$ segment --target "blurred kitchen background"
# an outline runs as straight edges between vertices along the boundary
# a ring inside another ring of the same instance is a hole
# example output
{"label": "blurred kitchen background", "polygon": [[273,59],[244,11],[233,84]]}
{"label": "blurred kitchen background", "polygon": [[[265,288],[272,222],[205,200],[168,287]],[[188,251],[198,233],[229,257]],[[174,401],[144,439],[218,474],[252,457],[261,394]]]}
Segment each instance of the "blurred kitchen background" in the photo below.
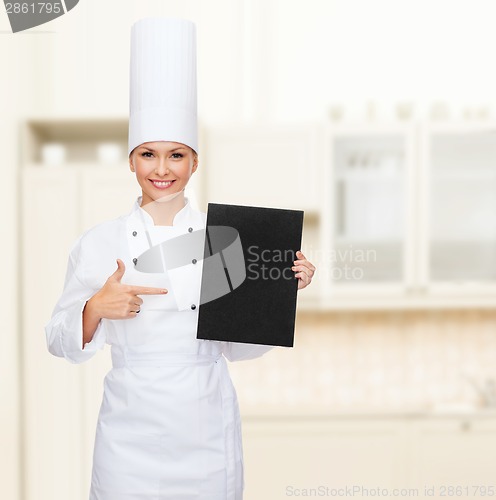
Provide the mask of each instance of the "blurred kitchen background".
{"label": "blurred kitchen background", "polygon": [[149,15],[182,16],[197,22],[200,147],[200,167],[190,183],[189,197],[203,211],[208,201],[304,209],[303,251],[318,269],[312,285],[299,293],[295,348],[277,348],[259,359],[230,364],[243,418],[246,500],[276,500],[294,496],[340,496],[336,488],[353,488],[355,498],[367,497],[366,489],[381,491],[382,496],[456,496],[466,498],[495,494],[496,426],[496,68],[494,61],[496,5],[493,0],[306,0],[154,0],[81,0],[75,9],[51,23],[12,35],[6,14],[0,14],[0,119],[2,231],[2,348],[0,352],[2,498],[10,500],[86,500],[88,495],[94,434],[105,374],[111,366],[108,346],[85,364],[72,365],[47,353],[44,328],[62,288],[70,245],[82,231],[101,221],[128,212],[140,192],[126,162],[130,27],[135,20]]}

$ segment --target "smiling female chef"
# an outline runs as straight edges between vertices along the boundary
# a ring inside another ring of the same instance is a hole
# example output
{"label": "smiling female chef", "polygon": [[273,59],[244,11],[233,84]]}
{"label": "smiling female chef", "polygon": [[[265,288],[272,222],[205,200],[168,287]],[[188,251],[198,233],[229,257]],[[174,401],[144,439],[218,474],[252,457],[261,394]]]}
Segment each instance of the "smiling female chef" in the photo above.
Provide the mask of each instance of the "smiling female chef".
{"label": "smiling female chef", "polygon": [[[93,459],[90,500],[241,500],[243,491],[243,465],[240,418],[236,394],[229,375],[225,358],[231,361],[255,358],[270,350],[273,346],[197,340],[196,331],[198,316],[199,290],[191,270],[185,269],[184,274],[138,272],[134,269],[138,255],[166,240],[205,228],[206,215],[193,208],[184,191],[190,177],[197,170],[196,35],[195,25],[188,20],[169,18],[145,18],[136,22],[131,29],[131,68],[129,142],[129,162],[142,191],[129,214],[93,227],[78,238],[71,250],[63,292],[46,327],[47,344],[50,352],[73,363],[85,362],[107,343],[111,345],[112,367],[104,379],[104,393],[98,419]],[[294,268],[300,290],[311,282],[315,267],[299,252]]]}

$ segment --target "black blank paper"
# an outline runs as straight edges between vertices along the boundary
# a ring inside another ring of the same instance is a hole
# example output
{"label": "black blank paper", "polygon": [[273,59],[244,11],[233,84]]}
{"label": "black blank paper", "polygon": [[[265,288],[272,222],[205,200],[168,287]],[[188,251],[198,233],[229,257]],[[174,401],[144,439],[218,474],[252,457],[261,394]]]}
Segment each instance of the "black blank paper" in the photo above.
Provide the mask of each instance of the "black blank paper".
{"label": "black blank paper", "polygon": [[303,218],[303,211],[284,209],[208,203],[206,230],[197,335],[197,339],[204,339],[292,347],[294,342],[294,332],[298,281],[291,268],[301,245]]}

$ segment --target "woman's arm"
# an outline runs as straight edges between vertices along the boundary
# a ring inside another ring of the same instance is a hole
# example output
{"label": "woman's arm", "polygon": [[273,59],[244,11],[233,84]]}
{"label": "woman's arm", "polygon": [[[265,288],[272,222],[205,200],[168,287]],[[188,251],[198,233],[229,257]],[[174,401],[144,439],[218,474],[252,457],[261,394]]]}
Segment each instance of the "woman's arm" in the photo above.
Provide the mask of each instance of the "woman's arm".
{"label": "woman's arm", "polygon": [[[106,342],[106,334],[103,322],[99,321],[95,324],[95,318],[82,314],[90,298],[97,292],[85,284],[81,274],[81,268],[83,264],[82,245],[81,236],[73,245],[69,257],[63,291],[53,311],[51,319],[45,326],[45,331],[48,349],[51,354],[64,358],[72,363],[81,363],[92,357],[98,349],[102,349]],[[90,319],[85,326],[85,335],[83,335],[83,319]]]}
{"label": "woman's arm", "polygon": [[261,356],[275,347],[275,346],[256,344],[229,342],[221,342],[222,346],[222,351],[225,357],[230,361],[238,361],[254,359]]}
{"label": "woman's arm", "polygon": [[125,265],[121,259],[117,259],[117,270],[109,276],[102,287],[96,291],[85,284],[84,271],[86,264],[83,240],[81,236],[73,247],[70,253],[65,282],[63,292],[53,312],[51,321],[45,327],[48,349],[53,354],[64,358],[73,363],[80,363],[92,357],[98,349],[103,348],[106,341],[105,323],[102,319],[133,319],[138,314],[143,300],[137,295],[158,294],[168,293],[167,289],[122,284],[121,280],[125,272]]}
{"label": "woman's arm", "polygon": [[84,344],[91,342],[96,331],[102,318],[98,316],[93,307],[92,299],[94,301],[94,296],[87,301],[83,310],[83,336],[82,345],[84,350]]}

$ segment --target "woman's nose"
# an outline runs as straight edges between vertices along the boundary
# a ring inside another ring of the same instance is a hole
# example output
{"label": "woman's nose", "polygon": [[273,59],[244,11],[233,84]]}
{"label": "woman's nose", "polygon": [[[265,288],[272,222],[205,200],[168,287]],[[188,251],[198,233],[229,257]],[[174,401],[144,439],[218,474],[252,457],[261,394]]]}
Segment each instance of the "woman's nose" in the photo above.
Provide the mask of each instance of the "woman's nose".
{"label": "woman's nose", "polygon": [[166,175],[170,172],[169,171],[166,160],[164,159],[160,159],[159,163],[156,169],[157,176],[158,175]]}

